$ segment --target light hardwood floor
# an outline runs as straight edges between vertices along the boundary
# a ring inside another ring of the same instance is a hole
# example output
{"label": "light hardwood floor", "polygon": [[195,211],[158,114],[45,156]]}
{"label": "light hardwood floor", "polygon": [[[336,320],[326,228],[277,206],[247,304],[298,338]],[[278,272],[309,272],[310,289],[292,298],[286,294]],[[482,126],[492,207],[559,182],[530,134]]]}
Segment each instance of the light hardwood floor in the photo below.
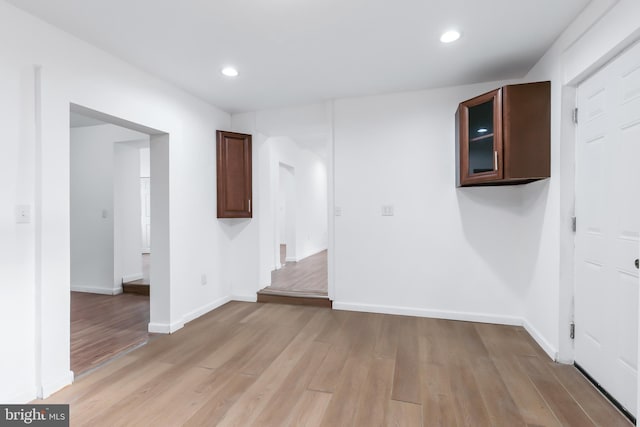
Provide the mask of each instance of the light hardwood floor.
{"label": "light hardwood floor", "polygon": [[101,364],[120,353],[143,343],[148,339],[149,307],[149,297],[127,294],[113,296],[76,292],[71,292],[71,368],[76,376]]}
{"label": "light hardwood floor", "polygon": [[[272,271],[271,276],[271,285],[260,292],[291,295],[296,296],[296,294],[303,295],[327,296],[327,251],[325,250],[306,258],[298,262],[288,262],[279,270]],[[283,256],[283,249],[281,244],[281,259]]]}
{"label": "light hardwood floor", "polygon": [[232,302],[190,323],[173,335],[161,337],[81,378],[77,382],[47,399],[47,403],[70,403],[73,426],[182,426],[372,426],[381,425],[414,426],[621,426],[631,425],[573,367],[552,363],[522,328],[505,326],[330,310],[316,307]]}

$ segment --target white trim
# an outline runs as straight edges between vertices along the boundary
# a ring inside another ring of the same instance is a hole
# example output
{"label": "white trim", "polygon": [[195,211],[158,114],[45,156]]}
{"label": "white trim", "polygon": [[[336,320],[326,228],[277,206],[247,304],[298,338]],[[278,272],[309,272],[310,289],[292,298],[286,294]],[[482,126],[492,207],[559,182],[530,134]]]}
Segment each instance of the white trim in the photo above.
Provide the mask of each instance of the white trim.
{"label": "white trim", "polygon": [[138,273],[136,274],[124,276],[122,278],[122,282],[125,283],[140,280],[142,280],[144,277],[142,273]]}
{"label": "white trim", "polygon": [[251,302],[257,302],[257,294],[253,293],[255,294],[235,294],[230,297],[230,300],[234,301]]}
{"label": "white trim", "polygon": [[558,353],[556,349],[544,338],[542,334],[525,319],[522,319],[522,326],[527,332],[545,352],[553,361],[557,361],[560,363],[573,363],[573,360],[569,361],[565,360],[559,361],[558,358]]}
{"label": "white trim", "polygon": [[69,370],[63,375],[53,381],[46,383],[43,382],[40,395],[43,399],[48,397],[52,395],[52,394],[73,383],[74,379],[74,372]]}
{"label": "white trim", "polygon": [[345,302],[333,301],[333,308],[339,310],[377,313],[423,317],[435,318],[451,320],[467,321],[485,323],[492,323],[516,326],[522,326],[523,321],[520,317],[495,315],[482,313],[473,313],[424,309],[407,307],[348,303]]}
{"label": "white trim", "polygon": [[108,295],[116,295],[120,294],[124,291],[121,286],[111,289],[94,287],[86,286],[71,286],[71,291],[88,293]]}
{"label": "white trim", "polygon": [[[324,251],[329,249],[325,247],[317,250],[315,250],[308,254],[303,257],[297,258],[296,257],[295,262],[298,262],[303,260],[314,255],[316,255]],[[289,261],[289,259],[286,260]]]}
{"label": "white trim", "polygon": [[[333,301],[333,309],[339,310],[363,312],[400,315],[444,319],[448,320],[465,321],[482,323],[499,324],[513,326],[521,326],[544,351],[552,360],[557,361],[558,357],[557,351],[527,320],[520,317],[499,315],[480,313],[434,310],[407,307],[349,303],[343,302]],[[563,360],[559,363],[571,363],[574,361]]]}
{"label": "white trim", "polygon": [[172,324],[164,323],[148,323],[148,333],[167,334],[171,334],[183,328],[185,323],[181,320],[182,321],[171,323]]}
{"label": "white trim", "polygon": [[192,321],[205,314],[231,301],[231,297],[227,296],[226,297],[220,298],[214,301],[199,308],[188,313],[183,316],[183,321],[185,324]]}
{"label": "white trim", "polygon": [[285,260],[287,262],[298,262],[299,259],[295,257],[286,257]]}

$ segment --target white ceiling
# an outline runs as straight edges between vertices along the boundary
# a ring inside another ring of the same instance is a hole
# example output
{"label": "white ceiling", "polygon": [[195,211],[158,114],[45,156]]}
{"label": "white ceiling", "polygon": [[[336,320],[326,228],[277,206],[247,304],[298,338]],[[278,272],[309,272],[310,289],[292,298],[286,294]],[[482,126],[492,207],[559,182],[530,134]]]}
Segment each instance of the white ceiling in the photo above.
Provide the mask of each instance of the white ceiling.
{"label": "white ceiling", "polygon": [[[12,4],[177,85],[228,112],[237,112],[311,103],[333,98],[412,90],[522,77],[590,0],[261,0],[7,0]],[[462,40],[450,45],[441,44],[437,38],[448,28],[457,28],[463,32]],[[231,80],[220,74],[220,69],[227,64],[235,64],[241,75]]]}

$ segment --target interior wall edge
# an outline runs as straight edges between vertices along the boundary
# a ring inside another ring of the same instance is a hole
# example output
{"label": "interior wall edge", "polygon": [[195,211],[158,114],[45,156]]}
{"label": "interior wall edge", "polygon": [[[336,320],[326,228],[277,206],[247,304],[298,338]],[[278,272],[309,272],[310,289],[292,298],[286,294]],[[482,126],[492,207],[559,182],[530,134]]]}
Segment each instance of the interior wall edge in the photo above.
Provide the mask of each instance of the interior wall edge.
{"label": "interior wall edge", "polygon": [[74,382],[74,375],[73,371],[69,370],[59,377],[51,381],[47,382],[43,382],[41,390],[41,394],[42,398],[46,398],[50,396],[54,393],[71,384]]}

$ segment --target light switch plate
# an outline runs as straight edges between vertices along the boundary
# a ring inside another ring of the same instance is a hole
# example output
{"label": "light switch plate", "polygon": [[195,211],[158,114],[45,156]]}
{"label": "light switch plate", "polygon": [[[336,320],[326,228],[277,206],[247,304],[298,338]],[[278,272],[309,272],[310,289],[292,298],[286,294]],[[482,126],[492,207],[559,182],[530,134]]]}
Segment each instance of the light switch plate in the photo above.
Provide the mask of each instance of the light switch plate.
{"label": "light switch plate", "polygon": [[342,216],[342,208],[337,206],[336,205],[334,212],[336,217],[337,216]]}
{"label": "light switch plate", "polygon": [[16,223],[20,224],[31,223],[31,206],[27,205],[18,205],[15,207],[15,211]]}

